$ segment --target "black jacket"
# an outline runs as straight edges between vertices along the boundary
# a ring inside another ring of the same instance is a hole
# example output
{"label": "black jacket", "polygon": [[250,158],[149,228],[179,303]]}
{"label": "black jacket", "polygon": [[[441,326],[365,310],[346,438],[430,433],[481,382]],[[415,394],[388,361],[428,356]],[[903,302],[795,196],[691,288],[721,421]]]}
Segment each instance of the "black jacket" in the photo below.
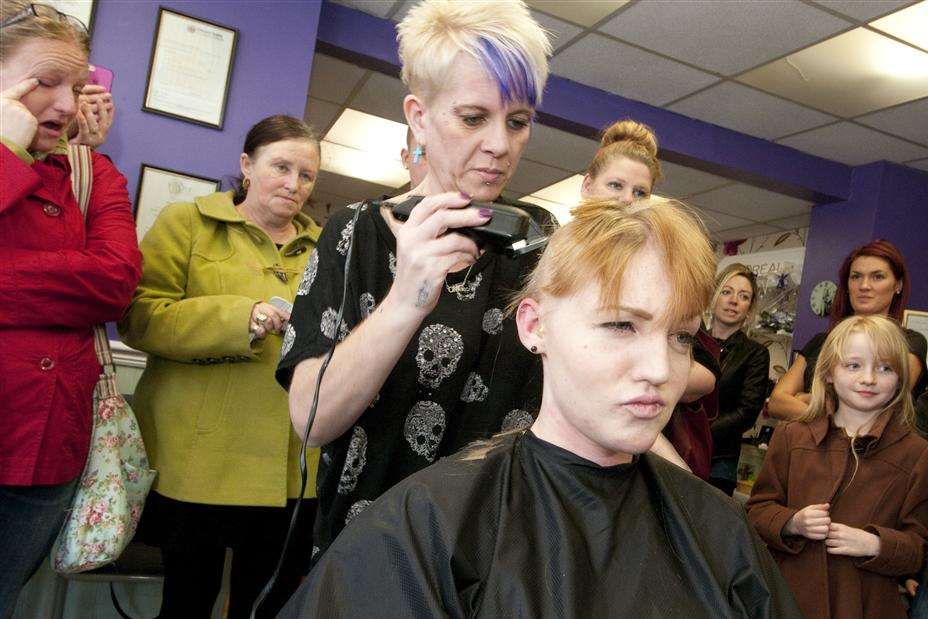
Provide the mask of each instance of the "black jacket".
{"label": "black jacket", "polygon": [[483,447],[450,456],[399,483],[354,519],[328,549],[278,618],[478,618],[587,619],[627,617],[791,619],[801,617],[791,594],[768,551],[747,521],[740,505],[692,475],[657,456],[645,454],[632,463],[604,468],[536,437],[530,431],[496,437]]}
{"label": "black jacket", "polygon": [[768,394],[769,353],[764,346],[750,339],[742,331],[738,331],[725,340],[717,340],[722,348],[720,363],[722,372],[719,382],[719,413],[711,428],[713,440],[713,459],[740,457],[741,439],[744,432],[753,427]]}

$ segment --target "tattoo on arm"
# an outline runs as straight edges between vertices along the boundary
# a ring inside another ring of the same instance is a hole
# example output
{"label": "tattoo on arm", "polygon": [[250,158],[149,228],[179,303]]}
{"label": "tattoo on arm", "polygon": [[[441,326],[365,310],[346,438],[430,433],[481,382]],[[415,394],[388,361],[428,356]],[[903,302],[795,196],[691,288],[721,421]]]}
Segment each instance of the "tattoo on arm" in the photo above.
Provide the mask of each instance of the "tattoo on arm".
{"label": "tattoo on arm", "polygon": [[428,304],[429,294],[429,287],[427,281],[423,281],[422,285],[419,290],[417,294],[416,307],[423,307]]}

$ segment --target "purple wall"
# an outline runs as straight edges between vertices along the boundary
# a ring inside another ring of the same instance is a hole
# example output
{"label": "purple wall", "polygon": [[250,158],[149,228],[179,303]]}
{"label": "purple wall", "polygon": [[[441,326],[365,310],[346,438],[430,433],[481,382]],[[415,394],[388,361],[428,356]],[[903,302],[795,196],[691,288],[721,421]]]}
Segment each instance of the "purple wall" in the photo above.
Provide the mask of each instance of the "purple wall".
{"label": "purple wall", "polygon": [[[220,179],[238,172],[238,160],[245,134],[256,121],[271,114],[282,113],[303,117],[318,26],[321,3],[317,1],[218,1],[214,0],[143,2],[116,1],[99,1],[94,22],[91,61],[114,70],[113,93],[117,109],[115,122],[107,142],[100,150],[109,155],[128,180],[130,197],[134,200],[141,162]],[[159,5],[239,30],[222,131],[141,111]]]}
{"label": "purple wall", "polygon": [[814,285],[823,280],[836,281],[838,269],[846,256],[852,249],[875,238],[884,238],[895,244],[905,256],[911,279],[909,309],[928,310],[928,207],[928,173],[887,162],[880,162],[854,168],[851,186],[851,198],[847,201],[813,207],[809,234],[807,242],[794,336],[794,349],[799,349],[816,333],[827,328],[827,318],[820,318],[812,314],[808,299]]}

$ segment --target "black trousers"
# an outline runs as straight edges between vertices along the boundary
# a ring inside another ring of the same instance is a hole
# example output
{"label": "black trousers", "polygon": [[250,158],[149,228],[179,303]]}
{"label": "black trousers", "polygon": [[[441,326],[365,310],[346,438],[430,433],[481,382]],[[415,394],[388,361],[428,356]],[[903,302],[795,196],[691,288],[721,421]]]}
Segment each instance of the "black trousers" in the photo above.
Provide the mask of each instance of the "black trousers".
{"label": "black trousers", "polygon": [[[226,550],[232,549],[229,619],[249,618],[253,604],[271,577],[279,559],[296,501],[288,500],[286,508],[210,505],[178,501],[153,493],[148,498],[141,539],[162,548],[165,576],[160,619],[209,617],[220,589]],[[276,584],[257,611],[256,618],[275,617],[309,571],[312,548],[312,531],[317,501],[308,499],[303,501],[289,549]]]}

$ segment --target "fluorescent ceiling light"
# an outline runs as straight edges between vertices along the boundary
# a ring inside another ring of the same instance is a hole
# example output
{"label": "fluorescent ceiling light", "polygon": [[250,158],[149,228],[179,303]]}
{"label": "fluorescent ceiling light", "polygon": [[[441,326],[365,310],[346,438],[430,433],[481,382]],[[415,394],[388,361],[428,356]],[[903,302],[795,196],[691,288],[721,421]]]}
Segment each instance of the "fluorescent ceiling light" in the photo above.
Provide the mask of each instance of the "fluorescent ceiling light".
{"label": "fluorescent ceiling light", "polygon": [[870,23],[871,26],[928,51],[928,0],[922,1]]}
{"label": "fluorescent ceiling light", "polygon": [[575,175],[541,189],[519,199],[540,206],[553,214],[561,225],[571,219],[570,211],[580,200],[580,192],[584,176],[580,175]]}
{"label": "fluorescent ceiling light", "polygon": [[572,217],[570,213],[572,207],[567,205],[560,204],[541,199],[531,195],[520,198],[521,201],[536,205],[544,209],[553,214],[559,224],[563,225],[569,221]]}
{"label": "fluorescent ceiling light", "polygon": [[321,168],[327,171],[395,188],[401,187],[409,182],[409,172],[403,167],[400,157],[400,150],[405,147],[407,125],[350,109],[345,109],[323,139]]}

